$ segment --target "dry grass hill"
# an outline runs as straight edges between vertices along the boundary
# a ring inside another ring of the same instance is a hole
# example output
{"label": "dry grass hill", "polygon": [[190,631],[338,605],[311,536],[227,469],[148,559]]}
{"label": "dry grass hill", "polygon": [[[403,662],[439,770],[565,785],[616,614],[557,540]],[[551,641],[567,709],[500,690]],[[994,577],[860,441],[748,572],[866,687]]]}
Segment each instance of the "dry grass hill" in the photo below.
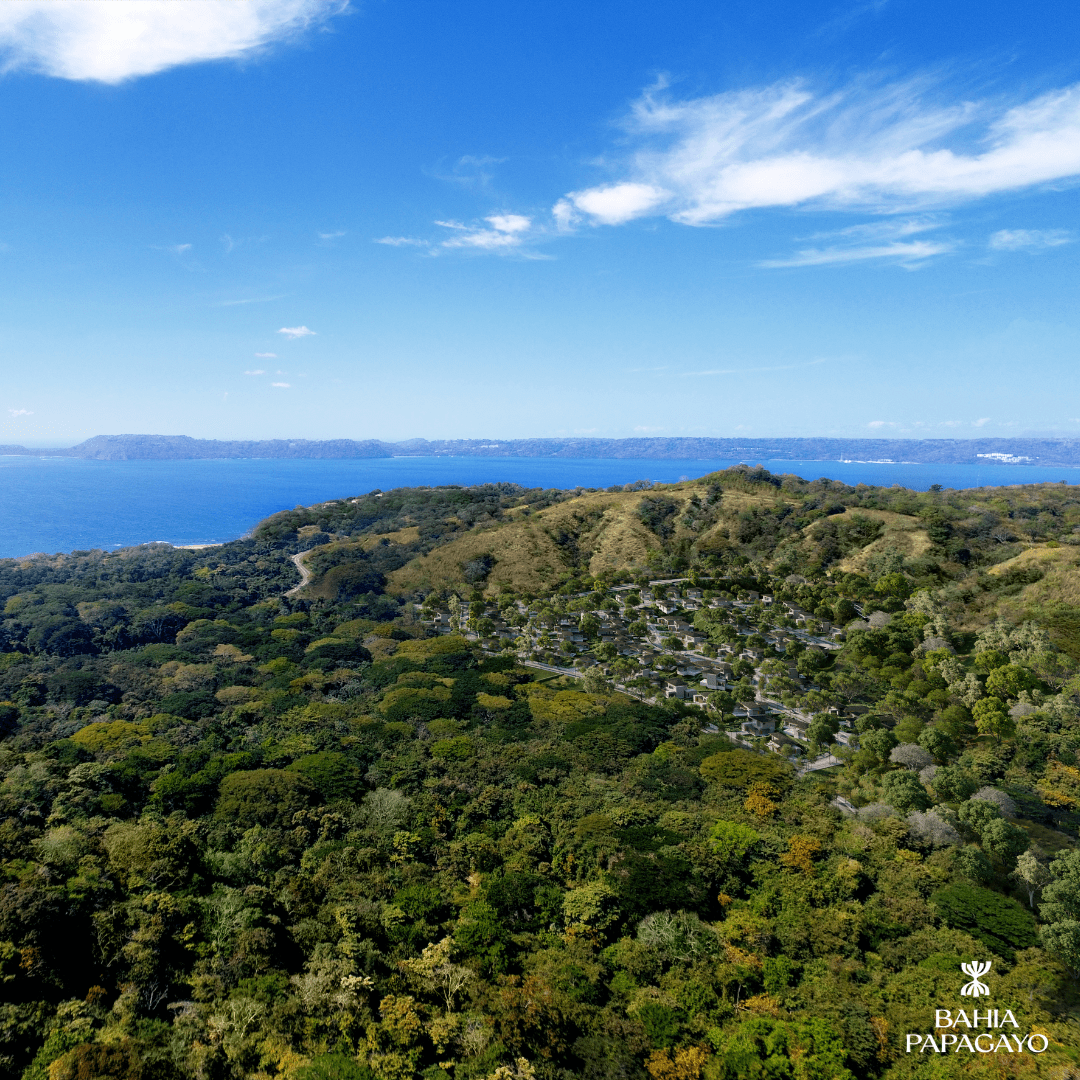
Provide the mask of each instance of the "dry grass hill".
{"label": "dry grass hill", "polygon": [[743,467],[676,484],[626,490],[528,491],[507,485],[468,489],[407,489],[326,504],[270,519],[272,528],[296,527],[299,545],[314,548],[307,559],[314,578],[301,595],[329,602],[366,592],[376,576],[387,594],[400,598],[454,592],[545,594],[571,583],[628,573],[675,574],[695,566],[757,566],[799,574],[857,574],[872,581],[890,570],[902,570],[914,588],[934,589],[962,625],[973,628],[999,616],[1014,621],[1036,617],[1055,626],[1055,634],[1080,654],[1080,499],[1077,488],[1053,484],[932,492],[815,482]]}

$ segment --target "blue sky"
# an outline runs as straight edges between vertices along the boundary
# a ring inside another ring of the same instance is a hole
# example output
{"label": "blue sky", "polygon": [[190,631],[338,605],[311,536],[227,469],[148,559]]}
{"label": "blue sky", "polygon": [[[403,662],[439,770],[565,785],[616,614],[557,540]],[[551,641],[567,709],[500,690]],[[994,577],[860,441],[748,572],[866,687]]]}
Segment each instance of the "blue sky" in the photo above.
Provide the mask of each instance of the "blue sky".
{"label": "blue sky", "polygon": [[863,3],[557,3],[262,0],[111,3],[28,0],[0,6],[0,443],[65,444],[99,433],[154,432],[225,438],[831,435],[937,437],[1080,433],[1077,386],[1080,135],[1080,16],[1074,3],[892,0]]}

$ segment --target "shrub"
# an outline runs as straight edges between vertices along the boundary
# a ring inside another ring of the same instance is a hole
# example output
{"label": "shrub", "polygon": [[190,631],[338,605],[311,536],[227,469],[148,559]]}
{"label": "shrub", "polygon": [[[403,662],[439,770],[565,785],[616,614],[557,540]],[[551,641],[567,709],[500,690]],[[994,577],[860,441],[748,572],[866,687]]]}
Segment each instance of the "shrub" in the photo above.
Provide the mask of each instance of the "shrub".
{"label": "shrub", "polygon": [[300,774],[317,790],[324,800],[329,801],[346,797],[354,793],[359,784],[359,773],[344,754],[335,752],[319,752],[301,757],[287,767],[287,771]]}
{"label": "shrub", "polygon": [[901,743],[890,750],[889,759],[892,763],[899,764],[908,769],[917,771],[931,765],[933,761],[933,755],[922,747],[914,743]]}
{"label": "shrub", "polygon": [[718,820],[710,832],[710,840],[714,850],[728,862],[740,862],[761,839],[760,835],[750,827],[726,820]]}
{"label": "shrub", "polygon": [[952,825],[937,814],[933,809],[928,812],[912,811],[908,816],[907,820],[910,834],[919,840],[934,847],[941,847],[963,844],[962,838],[959,833]]}
{"label": "shrub", "polygon": [[638,925],[637,940],[661,955],[666,962],[689,963],[715,954],[719,948],[717,936],[710,926],[692,912],[680,911],[673,914],[667,910],[648,915]]}
{"label": "shrub", "polygon": [[974,800],[982,800],[992,804],[997,807],[1003,817],[1014,817],[1017,810],[1015,802],[1005,793],[992,787],[984,786],[977,791],[970,797]]}
{"label": "shrub", "polygon": [[296,1074],[297,1080],[375,1080],[375,1075],[366,1065],[362,1065],[354,1058],[343,1054],[331,1053],[317,1056],[307,1065],[300,1068]]}
{"label": "shrub", "polygon": [[323,660],[335,663],[347,663],[370,662],[372,658],[371,652],[358,642],[342,641],[333,637],[314,641],[305,651],[305,661],[312,663],[316,661]]}
{"label": "shrub", "polygon": [[860,746],[874,754],[882,762],[887,761],[893,748],[897,746],[898,741],[892,732],[886,729],[870,729],[860,735]]}
{"label": "shrub", "polygon": [[294,814],[309,807],[316,794],[308,780],[297,772],[271,769],[261,769],[227,775],[221,783],[219,797],[215,811],[216,816],[244,829],[257,825],[286,827]]}
{"label": "shrub", "polygon": [[976,882],[984,883],[989,882],[993,874],[993,869],[989,859],[983,850],[976,845],[968,845],[958,852],[955,863],[956,872],[961,876]]}
{"label": "shrub", "polygon": [[792,778],[791,766],[772,757],[737,749],[716,754],[702,761],[700,768],[701,776],[710,782],[729,787],[748,788],[755,782],[770,782],[786,786]]}
{"label": "shrub", "polygon": [[940,767],[933,777],[933,786],[943,799],[951,801],[962,801],[968,799],[978,785],[972,776],[958,765]]}
{"label": "shrub", "polygon": [[1014,957],[1014,950],[1027,948],[1037,943],[1038,939],[1035,920],[1018,902],[986,889],[964,884],[953,884],[936,892],[929,898],[948,926],[964,931],[981,941],[998,955],[1012,961]]}
{"label": "shrub", "polygon": [[885,798],[903,814],[916,810],[925,810],[929,804],[929,798],[924,788],[916,775],[906,770],[889,772],[882,780],[882,792]]}
{"label": "shrub", "polygon": [[462,761],[472,757],[475,752],[475,748],[471,740],[466,736],[462,735],[436,741],[431,745],[430,752],[432,756],[438,759]]}

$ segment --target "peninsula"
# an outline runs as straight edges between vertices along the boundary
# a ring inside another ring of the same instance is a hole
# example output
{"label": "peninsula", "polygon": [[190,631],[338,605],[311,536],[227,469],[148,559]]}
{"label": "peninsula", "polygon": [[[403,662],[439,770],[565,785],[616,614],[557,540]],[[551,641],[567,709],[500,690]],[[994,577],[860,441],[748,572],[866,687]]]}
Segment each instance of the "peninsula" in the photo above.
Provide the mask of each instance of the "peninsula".
{"label": "peninsula", "polygon": [[1005,464],[1080,467],[1080,439],[1029,438],[939,439],[777,438],[650,437],[646,438],[556,438],[427,440],[418,438],[402,441],[335,439],[211,440],[179,435],[99,435],[68,448],[29,448],[18,445],[0,445],[0,455],[72,457],[99,460],[157,460],[265,458],[316,459],[363,459],[417,456],[614,458],[619,459],[730,459],[752,462],[768,460],[817,461],[827,460],[938,464]]}

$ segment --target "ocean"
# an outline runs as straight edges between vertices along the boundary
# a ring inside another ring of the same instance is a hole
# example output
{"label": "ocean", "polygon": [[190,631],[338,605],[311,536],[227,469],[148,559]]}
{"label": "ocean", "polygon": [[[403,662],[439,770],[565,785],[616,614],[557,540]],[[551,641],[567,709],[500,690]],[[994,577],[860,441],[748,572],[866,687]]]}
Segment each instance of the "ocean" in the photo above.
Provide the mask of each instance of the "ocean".
{"label": "ocean", "polygon": [[[528,487],[605,487],[646,479],[664,483],[693,478],[739,463],[733,460],[701,460],[430,457],[336,460],[249,459],[241,460],[98,461],[70,458],[0,457],[0,558],[98,548],[107,550],[153,541],[184,545],[221,543],[243,536],[260,520],[282,509],[403,486],[513,482]],[[1080,468],[998,465],[940,465],[863,462],[768,460],[759,463],[775,473],[795,473],[808,479],[827,477],[849,484],[899,485],[925,491],[933,484],[957,488],[1048,482],[1080,483]]]}

